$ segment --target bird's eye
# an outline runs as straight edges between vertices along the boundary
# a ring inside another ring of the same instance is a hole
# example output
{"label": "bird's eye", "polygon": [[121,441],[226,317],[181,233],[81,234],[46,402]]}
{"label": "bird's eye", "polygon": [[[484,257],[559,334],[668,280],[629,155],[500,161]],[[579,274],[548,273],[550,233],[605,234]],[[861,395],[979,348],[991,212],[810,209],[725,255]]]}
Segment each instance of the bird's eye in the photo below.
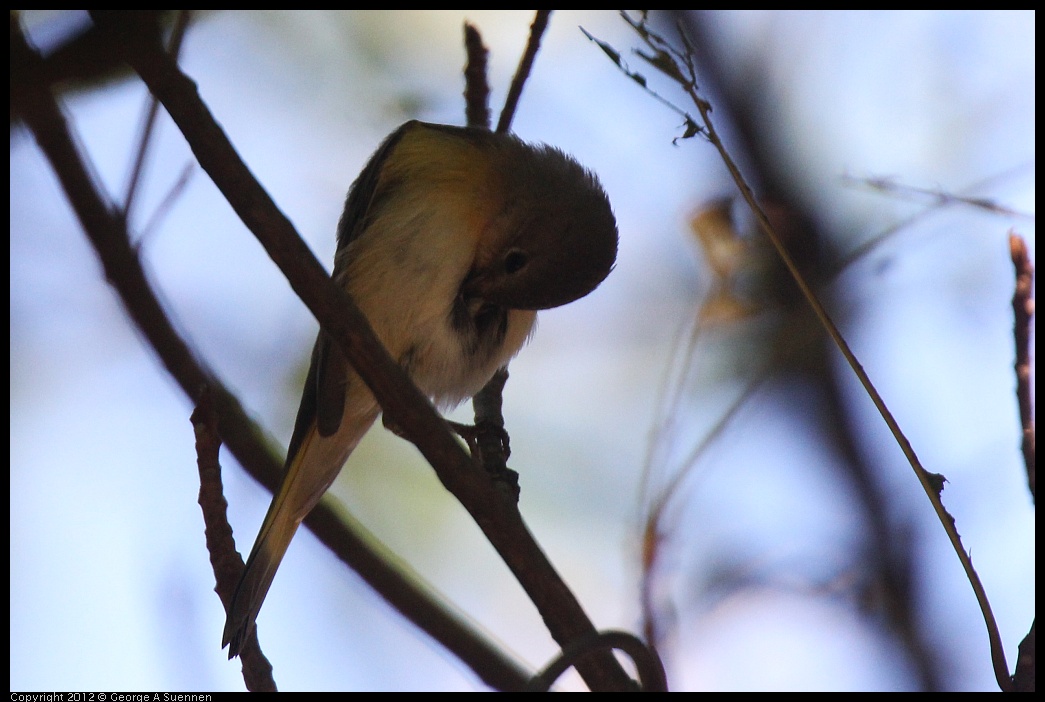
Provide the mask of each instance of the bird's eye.
{"label": "bird's eye", "polygon": [[529,258],[528,254],[522,250],[514,249],[508,252],[504,259],[504,268],[506,273],[512,274],[525,267],[528,262]]}

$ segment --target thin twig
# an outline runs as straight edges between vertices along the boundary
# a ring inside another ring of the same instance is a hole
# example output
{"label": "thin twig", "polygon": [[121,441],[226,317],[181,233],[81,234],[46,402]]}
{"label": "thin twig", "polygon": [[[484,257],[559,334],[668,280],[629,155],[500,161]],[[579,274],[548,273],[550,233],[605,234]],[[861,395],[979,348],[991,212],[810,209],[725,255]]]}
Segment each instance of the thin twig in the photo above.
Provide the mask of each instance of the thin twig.
{"label": "thin twig", "polygon": [[[518,501],[519,492],[517,476],[507,468],[509,438],[502,413],[502,394],[509,374],[506,367],[499,370],[481,390],[473,396],[474,426],[472,432],[475,440],[471,444],[475,448],[485,471],[497,479],[503,491],[514,501]],[[489,128],[489,108],[487,101],[490,93],[486,71],[488,53],[477,28],[466,23],[465,36],[468,59],[465,70],[466,88],[466,113],[468,126]]]}
{"label": "thin twig", "polygon": [[524,86],[527,79],[540,46],[541,38],[548,25],[551,10],[538,10],[533,21],[527,45],[516,71],[497,125],[496,131],[500,133],[507,133],[510,129],[514,114]]}
{"label": "thin twig", "polygon": [[[502,393],[508,377],[507,367],[498,371],[472,399],[474,417],[473,444],[486,472],[493,476],[515,476],[509,488],[515,502],[519,499],[517,477],[507,469],[508,447],[508,437],[502,412]],[[490,92],[487,74],[487,62],[488,52],[476,27],[465,23],[465,38],[467,61],[464,73],[466,84],[466,117],[468,126],[489,129],[490,115],[488,101]]]}
{"label": "thin twig", "polygon": [[[236,551],[232,531],[227,519],[227,503],[224,497],[219,459],[221,442],[218,427],[218,415],[211,393],[204,387],[200,400],[190,418],[194,428],[200,484],[198,501],[204,518],[206,544],[217,583],[215,589],[224,606],[228,608],[245,563]],[[272,692],[278,691],[272,675],[272,666],[261,650],[255,628],[240,653],[247,691]]]}
{"label": "thin twig", "polygon": [[668,692],[666,677],[662,662],[655,649],[628,632],[620,631],[603,631],[578,640],[563,649],[557,657],[543,670],[531,680],[525,692],[547,692],[558,677],[570,667],[575,667],[587,656],[599,651],[612,650],[619,650],[627,654],[635,664],[641,683],[641,692]]}
{"label": "thin twig", "polygon": [[[133,163],[121,213],[125,219],[129,219],[139,184],[142,178],[147,153],[152,142],[152,134],[154,129],[159,108],[159,103],[155,96],[149,94],[147,99],[148,103],[144,116]],[[176,61],[180,53],[182,43],[191,18],[191,10],[179,10],[168,46],[169,53]]]}
{"label": "thin twig", "polygon": [[[157,230],[163,220],[167,216],[187,187],[195,171],[195,164],[190,161],[185,166],[162,200],[155,208],[146,224],[141,227],[138,241],[139,247],[152,233]],[[126,210],[123,216],[126,217]]]}
{"label": "thin twig", "polygon": [[[963,187],[954,198],[944,200],[913,214],[881,231],[862,242],[836,262],[833,275],[839,275],[856,261],[870,252],[894,235],[942,208],[958,202],[967,197],[972,197],[972,193],[978,192],[1023,171],[1033,170],[1033,162],[1024,162]],[[842,183],[863,182],[845,174]]]}
{"label": "thin twig", "polygon": [[946,205],[959,204],[1005,216],[1034,221],[1034,215],[1002,205],[988,198],[953,193],[937,188],[928,188],[900,183],[888,177],[873,177],[859,178],[849,175],[843,175],[843,183],[861,185],[877,191],[903,196],[919,201],[929,200],[933,205]]}
{"label": "thin twig", "polygon": [[1030,334],[1034,310],[1034,301],[1032,296],[1034,268],[1029,258],[1025,240],[1014,232],[1010,232],[1009,238],[1011,257],[1015,268],[1016,276],[1015,290],[1012,303],[1014,314],[1014,331],[1016,355],[1015,368],[1017,383],[1017,398],[1022,431],[1021,447],[1025,464],[1029,487],[1032,497],[1036,502],[1035,481],[1035,426],[1031,394],[1031,379],[1032,371],[1030,355]]}
{"label": "thin twig", "polygon": [[466,55],[465,82],[466,124],[471,127],[490,128],[490,117],[489,100],[490,90],[487,78],[487,63],[488,51],[477,28],[466,21],[464,29]]}

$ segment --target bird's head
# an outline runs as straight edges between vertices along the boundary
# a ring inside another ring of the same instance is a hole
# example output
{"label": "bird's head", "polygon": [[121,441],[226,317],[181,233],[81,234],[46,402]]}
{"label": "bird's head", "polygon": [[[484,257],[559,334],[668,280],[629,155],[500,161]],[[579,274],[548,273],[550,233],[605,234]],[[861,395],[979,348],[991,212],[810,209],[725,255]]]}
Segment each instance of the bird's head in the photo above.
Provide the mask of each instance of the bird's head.
{"label": "bird's head", "polygon": [[550,147],[529,145],[511,136],[489,133],[494,142],[491,174],[502,197],[500,209],[488,223],[481,237],[475,261],[461,291],[468,297],[478,297],[505,308],[535,310],[552,308],[577,300],[594,290],[608,275],[615,263],[618,241],[616,222],[607,197],[595,176],[563,152]]}

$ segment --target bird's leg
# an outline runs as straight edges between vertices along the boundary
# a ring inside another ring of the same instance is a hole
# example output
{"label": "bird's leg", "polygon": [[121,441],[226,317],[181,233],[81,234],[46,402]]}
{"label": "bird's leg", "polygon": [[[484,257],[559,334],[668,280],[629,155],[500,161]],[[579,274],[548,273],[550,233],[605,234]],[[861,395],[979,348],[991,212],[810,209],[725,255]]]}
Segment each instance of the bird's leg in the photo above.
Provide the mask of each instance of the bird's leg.
{"label": "bird's leg", "polygon": [[510,454],[509,434],[499,422],[481,420],[472,425],[448,421],[450,427],[469,444],[474,461],[481,465],[495,483],[513,503],[518,501],[520,491],[517,473],[507,467],[506,462]]}
{"label": "bird's leg", "polygon": [[[481,459],[484,446],[488,455],[491,451],[507,460],[510,455],[510,437],[504,428],[491,422],[482,422],[477,425],[465,424],[450,420],[445,420],[450,429],[465,441],[472,455]],[[409,438],[399,425],[386,414],[382,414],[382,420],[383,426],[398,437],[409,440]]]}
{"label": "bird's leg", "polygon": [[[482,467],[496,483],[504,487],[508,496],[517,501],[519,496],[518,477],[517,473],[506,466],[506,461],[510,454],[510,438],[504,427],[494,422],[481,421],[474,425],[445,420],[450,429],[464,440],[468,446],[473,463],[478,467]],[[381,420],[385,428],[401,438],[410,440],[398,425],[384,413]]]}
{"label": "bird's leg", "polygon": [[493,451],[500,455],[506,461],[510,454],[510,438],[504,427],[491,422],[480,422],[476,424],[466,424],[448,420],[449,427],[462,438],[468,445],[470,450],[473,454],[478,453],[482,456],[484,447],[487,453]]}

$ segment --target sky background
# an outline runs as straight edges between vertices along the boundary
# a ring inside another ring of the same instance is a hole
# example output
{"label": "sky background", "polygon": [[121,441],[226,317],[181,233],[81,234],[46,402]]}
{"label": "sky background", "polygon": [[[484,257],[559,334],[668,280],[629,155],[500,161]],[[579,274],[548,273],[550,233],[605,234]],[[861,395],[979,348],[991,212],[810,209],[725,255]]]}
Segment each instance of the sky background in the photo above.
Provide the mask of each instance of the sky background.
{"label": "sky background", "polygon": [[[660,644],[672,690],[907,690],[920,685],[909,658],[877,614],[858,551],[864,529],[823,438],[818,396],[787,380],[761,385],[696,461],[685,459],[748,385],[773,314],[762,314],[685,342],[715,279],[689,224],[696,213],[736,192],[714,150],[700,138],[677,143],[681,120],[623,76],[577,26],[628,52],[637,38],[613,12],[559,12],[553,17],[512,127],[522,138],[560,146],[599,175],[614,206],[622,239],[616,270],[598,290],[575,304],[541,314],[538,334],[512,365],[504,408],[525,520],[598,627],[641,631],[643,495],[673,484],[668,532],[653,583],[666,637]],[[756,117],[801,197],[841,254],[917,216],[831,282],[833,315],[929,470],[948,476],[944,497],[990,596],[1010,665],[1034,615],[1034,514],[1022,466],[1014,392],[1009,229],[1023,233],[1034,257],[1034,14],[1029,12],[731,12],[704,17],[735,81],[757,74],[772,109]],[[24,130],[11,132],[11,690],[242,690],[239,668],[219,647],[224,620],[204,547],[189,404],[129,324],[39,150]],[[408,118],[462,124],[462,21],[476,23],[489,49],[495,115],[529,33],[530,12],[219,12],[202,15],[186,36],[181,62],[249,167],[327,266],[346,189],[384,136]],[[193,158],[176,128],[163,117],[132,221],[146,267],[177,327],[278,442],[288,441],[317,324],[197,166],[173,207],[151,228],[146,224]],[[263,644],[282,690],[483,690],[474,674],[403,619],[302,530],[285,559],[258,622]],[[331,492],[480,627],[536,671],[557,653],[538,616],[476,529],[411,446],[377,427],[357,450]],[[875,469],[893,536],[913,543],[916,610],[946,690],[995,690],[984,626],[968,583],[909,467],[854,382],[843,389],[863,427],[861,451]],[[64,94],[65,107],[102,183],[122,200],[146,93],[139,81]],[[271,497],[222,454],[230,517],[241,552],[248,551]],[[855,186],[844,177],[887,177],[917,187],[989,198],[1021,214],[1008,215]],[[29,13],[30,35],[44,48],[79,20],[71,14]],[[666,388],[680,391],[670,433],[661,414]],[[691,373],[665,381],[681,359],[689,359]],[[668,83],[654,81],[659,92],[684,105]],[[715,112],[728,144],[732,133],[726,114]],[[643,466],[651,454],[657,464],[644,488]]]}

